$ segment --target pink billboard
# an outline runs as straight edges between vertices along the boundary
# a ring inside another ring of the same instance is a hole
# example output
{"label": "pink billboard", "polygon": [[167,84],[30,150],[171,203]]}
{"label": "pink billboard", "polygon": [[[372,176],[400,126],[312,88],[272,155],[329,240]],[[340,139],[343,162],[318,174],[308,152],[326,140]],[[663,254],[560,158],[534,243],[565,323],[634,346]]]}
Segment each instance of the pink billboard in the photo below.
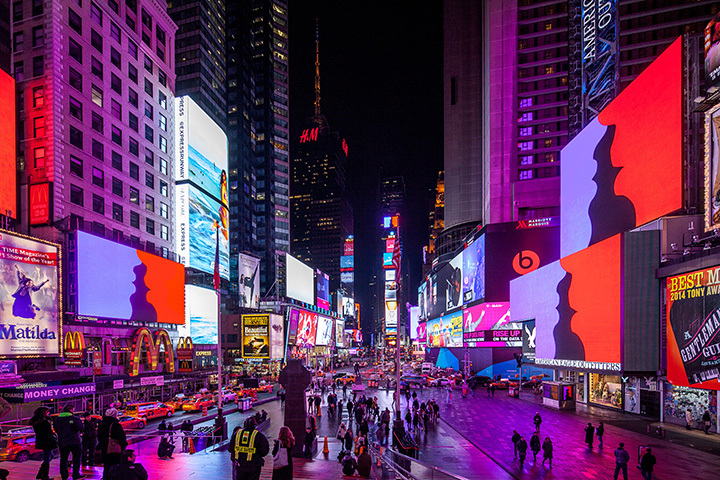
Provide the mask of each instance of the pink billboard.
{"label": "pink billboard", "polygon": [[298,313],[298,326],[295,344],[302,347],[313,346],[315,343],[315,338],[317,333],[318,315],[319,314],[301,310]]}
{"label": "pink billboard", "polygon": [[476,305],[463,310],[463,338],[465,342],[475,346],[500,347],[521,346],[521,338],[522,332],[520,326],[510,322],[510,302],[494,302]]}

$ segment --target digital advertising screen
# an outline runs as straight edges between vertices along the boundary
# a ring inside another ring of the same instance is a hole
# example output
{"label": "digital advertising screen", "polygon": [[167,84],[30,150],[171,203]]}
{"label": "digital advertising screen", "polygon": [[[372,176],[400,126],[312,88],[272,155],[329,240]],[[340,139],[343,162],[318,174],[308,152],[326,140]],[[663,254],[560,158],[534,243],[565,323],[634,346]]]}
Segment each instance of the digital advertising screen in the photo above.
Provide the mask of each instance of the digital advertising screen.
{"label": "digital advertising screen", "polygon": [[346,297],[342,296],[342,313],[344,317],[355,317],[355,307],[354,309],[355,304],[354,299],[350,297]]}
{"label": "digital advertising screen", "polygon": [[705,172],[705,223],[706,231],[708,231],[720,228],[720,105],[714,107],[706,113],[705,120],[705,162],[704,166]]}
{"label": "digital advertising screen", "polygon": [[708,88],[720,84],[720,14],[717,14],[707,25],[705,29],[704,42],[705,60],[705,87]]}
{"label": "digital advertising screen", "polygon": [[510,302],[499,302],[497,303],[485,303],[466,308],[463,312],[464,326],[463,340],[471,346],[484,347],[521,347],[522,336],[521,325],[510,321]]}
{"label": "digital advertising screen", "polygon": [[318,322],[318,314],[302,310],[298,310],[298,326],[295,341],[295,345],[303,347],[309,347],[314,346],[317,332]]}
{"label": "digital advertising screen", "polygon": [[299,311],[296,309],[290,309],[288,316],[288,344],[295,344],[296,337],[298,328],[299,318]]}
{"label": "digital advertising screen", "polygon": [[483,235],[476,239],[466,248],[462,251],[462,270],[463,274],[462,287],[462,296],[464,304],[480,301],[485,298],[485,236]]}
{"label": "digital advertising screen", "polygon": [[409,309],[410,327],[410,339],[414,340],[418,339],[419,313],[419,307],[415,306],[411,306]]}
{"label": "digital advertising screen", "polygon": [[344,321],[339,319],[335,319],[335,341],[337,347],[345,347],[344,336],[345,338],[344,331],[345,333],[344,325]]}
{"label": "digital advertising screen", "polygon": [[329,275],[317,269],[316,274],[316,296],[317,298],[316,305],[321,308],[326,310],[330,310],[330,298]]}
{"label": "digital advertising screen", "polygon": [[386,268],[391,268],[393,267],[392,260],[392,252],[387,252],[383,253],[383,267]]}
{"label": "digital advertising screen", "polygon": [[185,325],[177,328],[181,337],[190,337],[194,345],[201,344],[217,344],[218,340],[218,301],[216,292],[213,290],[192,285],[185,285],[186,309],[186,316]]}
{"label": "digital advertising screen", "polygon": [[333,337],[333,333],[334,319],[322,316],[318,316],[316,336],[315,345],[320,346],[327,346],[331,345]]}
{"label": "digital advertising screen", "polygon": [[314,305],[315,295],[314,288],[315,282],[313,269],[290,255],[286,253],[286,296],[302,302]]}
{"label": "digital advertising screen", "polygon": [[283,317],[280,315],[270,314],[270,328],[271,350],[271,358],[276,359],[280,359],[284,358],[285,346],[285,337]]}
{"label": "digital advertising screen", "polygon": [[426,343],[427,333],[427,328],[426,323],[425,321],[418,323],[417,332],[417,340],[422,343]]}
{"label": "digital advertising screen", "polygon": [[720,265],[667,278],[666,284],[667,304],[667,357],[668,379],[673,385],[707,389],[720,390]]}
{"label": "digital advertising screen", "polygon": [[271,352],[270,314],[247,314],[241,316],[242,326],[242,332],[241,349],[243,358],[270,358]]}
{"label": "digital advertising screen", "polygon": [[397,297],[398,283],[395,281],[385,281],[385,290],[384,297],[386,301],[396,301]]}
{"label": "digital advertising screen", "polygon": [[241,253],[238,253],[238,265],[239,271],[238,282],[239,298],[241,307],[258,308],[259,304],[260,290],[260,259],[256,257]]}
{"label": "digital advertising screen", "polygon": [[165,323],[183,325],[186,319],[185,306],[185,269],[182,264],[81,231],[77,231],[76,243],[77,261],[77,314],[83,316],[134,321]]}
{"label": "digital advertising screen", "polygon": [[463,347],[463,312],[459,311],[426,322],[427,335],[427,347]]}
{"label": "digital advertising screen", "polygon": [[0,177],[0,213],[17,219],[17,197],[16,177],[6,173],[16,171],[17,156],[16,151],[16,104],[15,79],[4,71],[0,71],[0,116],[3,120],[0,130],[0,171],[5,172]]}
{"label": "digital advertising screen", "polygon": [[60,313],[60,279],[59,275],[60,261],[60,245],[42,241],[0,230],[0,310],[0,356],[51,355],[59,355],[60,329],[59,323]]}
{"label": "digital advertising screen", "polygon": [[354,256],[350,255],[345,255],[340,257],[340,265],[341,269],[353,269],[354,267]]}
{"label": "digital advertising screen", "polygon": [[463,294],[462,290],[463,282],[463,275],[462,271],[463,261],[463,255],[461,252],[453,258],[445,269],[447,269],[447,273],[445,276],[446,283],[443,287],[446,289],[445,298],[445,312],[461,307],[463,304]]}
{"label": "digital advertising screen", "polygon": [[385,327],[397,327],[398,321],[398,314],[397,303],[393,302],[387,303],[386,301],[385,308]]}

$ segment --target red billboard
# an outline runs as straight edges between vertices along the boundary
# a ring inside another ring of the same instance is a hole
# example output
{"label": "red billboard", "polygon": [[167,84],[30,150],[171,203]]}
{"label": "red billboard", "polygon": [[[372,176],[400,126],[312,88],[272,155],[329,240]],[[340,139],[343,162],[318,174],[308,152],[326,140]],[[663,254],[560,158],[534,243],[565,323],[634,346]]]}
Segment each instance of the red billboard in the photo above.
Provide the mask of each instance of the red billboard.
{"label": "red billboard", "polygon": [[310,347],[315,345],[315,340],[317,332],[318,320],[318,314],[302,310],[299,311],[298,325],[295,343],[298,346]]}
{"label": "red billboard", "polygon": [[35,226],[49,224],[51,219],[51,185],[48,181],[44,183],[36,184],[31,184],[29,187],[29,209],[30,225]]}
{"label": "red billboard", "polygon": [[0,116],[3,120],[0,126],[0,172],[4,172],[0,177],[0,213],[17,219],[16,188],[16,133],[15,82],[10,75],[0,70]]}

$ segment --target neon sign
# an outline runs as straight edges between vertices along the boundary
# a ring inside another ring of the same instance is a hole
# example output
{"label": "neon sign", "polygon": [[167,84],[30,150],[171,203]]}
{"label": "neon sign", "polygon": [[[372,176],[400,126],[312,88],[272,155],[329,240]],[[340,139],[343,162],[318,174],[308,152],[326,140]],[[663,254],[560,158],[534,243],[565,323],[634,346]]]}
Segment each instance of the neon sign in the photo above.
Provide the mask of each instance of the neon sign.
{"label": "neon sign", "polygon": [[348,145],[345,139],[343,139],[342,142],[342,148],[347,158],[348,154]]}
{"label": "neon sign", "polygon": [[142,327],[135,332],[133,346],[131,353],[131,370],[129,374],[136,377],[139,373],[141,358],[142,346],[145,342],[146,350],[147,369],[154,371],[158,369],[160,349],[161,345],[164,345],[166,369],[168,373],[173,373],[175,369],[172,343],[167,331],[161,329],[155,332],[155,339],[148,328]]}
{"label": "neon sign", "polygon": [[300,138],[300,143],[304,143],[310,141],[317,141],[318,137],[318,135],[319,127],[315,127],[316,128],[302,130],[304,131],[303,132]]}

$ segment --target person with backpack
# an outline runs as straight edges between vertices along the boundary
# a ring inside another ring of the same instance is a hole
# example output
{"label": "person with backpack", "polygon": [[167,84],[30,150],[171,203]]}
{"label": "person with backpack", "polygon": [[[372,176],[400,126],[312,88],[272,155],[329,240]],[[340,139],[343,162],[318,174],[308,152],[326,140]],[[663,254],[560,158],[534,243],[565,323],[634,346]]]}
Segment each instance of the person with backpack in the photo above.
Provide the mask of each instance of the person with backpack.
{"label": "person with backpack", "polygon": [[645,480],[651,480],[654,467],[656,463],[656,457],[651,453],[652,451],[650,447],[648,447],[645,454],[641,458],[640,466],[641,474]]}
{"label": "person with backpack", "polygon": [[82,457],[82,446],[81,433],[84,429],[82,420],[74,414],[74,405],[66,405],[54,422],[54,427],[58,436],[58,442],[60,453],[60,472],[62,480],[67,480],[69,476],[68,467],[68,461],[70,456],[72,456],[72,465],[73,479],[76,480],[86,477],[80,474],[80,469]]}
{"label": "person with backpack", "polygon": [[278,438],[275,442],[272,452],[273,456],[273,471],[272,480],[292,480],[293,474],[292,449],[295,443],[294,437],[290,428],[286,426],[282,426],[279,431]]}
{"label": "person with backpack", "polygon": [[355,459],[352,455],[351,451],[348,450],[343,458],[341,462],[342,464],[342,468],[343,474],[349,476],[353,476],[357,467],[357,463]]}

